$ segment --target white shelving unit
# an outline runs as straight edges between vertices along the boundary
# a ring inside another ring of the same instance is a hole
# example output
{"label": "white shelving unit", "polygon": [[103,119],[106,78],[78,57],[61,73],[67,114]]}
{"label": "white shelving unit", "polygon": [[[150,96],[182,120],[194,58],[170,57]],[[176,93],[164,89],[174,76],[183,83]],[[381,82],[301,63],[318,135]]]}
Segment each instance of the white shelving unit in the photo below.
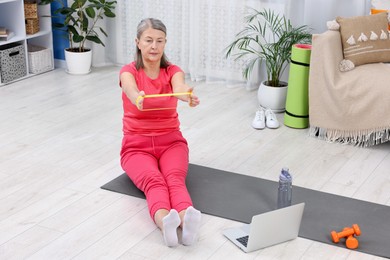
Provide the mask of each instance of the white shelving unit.
{"label": "white shelving unit", "polygon": [[[51,60],[53,65],[52,70],[54,67],[53,44],[50,5],[38,5],[39,27],[39,32],[30,35],[26,34],[24,8],[24,0],[0,0],[0,26],[5,27],[15,33],[15,35],[7,41],[0,41],[0,49],[4,45],[12,43],[18,43],[23,45],[25,51],[27,71],[27,76],[15,80],[18,80],[27,78],[38,74],[33,74],[29,73],[29,67],[27,46],[30,44],[40,46],[51,50]],[[0,79],[0,86],[11,83],[14,81],[3,84]]]}

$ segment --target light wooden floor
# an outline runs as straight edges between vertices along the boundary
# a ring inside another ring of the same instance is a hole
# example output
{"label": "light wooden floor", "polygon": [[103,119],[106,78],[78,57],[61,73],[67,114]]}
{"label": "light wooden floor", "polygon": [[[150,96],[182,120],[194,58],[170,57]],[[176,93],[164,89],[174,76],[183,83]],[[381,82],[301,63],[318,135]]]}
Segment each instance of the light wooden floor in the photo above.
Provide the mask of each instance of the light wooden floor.
{"label": "light wooden floor", "polygon": [[[223,237],[220,230],[240,223],[203,214],[199,242],[191,247],[168,248],[164,245],[161,234],[150,219],[144,200],[103,190],[99,187],[122,173],[119,163],[119,152],[121,141],[121,91],[118,85],[118,67],[97,68],[87,76],[70,76],[60,69],[8,85],[0,88],[0,259],[217,259],[380,259],[373,256],[301,238],[286,243],[248,254],[243,253]],[[191,162],[197,164],[269,179],[276,180],[281,168],[286,165],[293,173],[295,185],[383,204],[390,205],[390,143],[367,149],[328,143],[308,137],[308,129],[298,130],[282,126],[276,130],[253,130],[250,125],[256,108],[256,94],[239,88],[227,88],[222,84],[210,85],[196,82],[196,92],[201,99],[201,105],[196,108],[190,108],[184,104],[179,107],[183,133],[189,141]],[[282,114],[277,115],[282,121]]]}

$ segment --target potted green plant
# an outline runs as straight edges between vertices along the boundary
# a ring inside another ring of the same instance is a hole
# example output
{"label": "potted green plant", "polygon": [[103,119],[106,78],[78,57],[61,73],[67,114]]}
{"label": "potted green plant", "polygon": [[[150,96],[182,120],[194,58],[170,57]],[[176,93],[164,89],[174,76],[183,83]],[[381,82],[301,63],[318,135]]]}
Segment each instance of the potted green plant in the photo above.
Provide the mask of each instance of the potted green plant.
{"label": "potted green plant", "polygon": [[101,36],[108,36],[107,32],[98,25],[98,21],[104,19],[104,17],[111,18],[116,17],[114,12],[117,1],[97,0],[74,0],[70,6],[65,5],[67,0],[41,0],[40,4],[46,4],[57,3],[59,7],[54,11],[53,15],[62,15],[64,18],[63,22],[52,23],[54,28],[66,32],[70,47],[65,50],[65,58],[69,73],[74,74],[85,74],[90,72],[92,60],[92,50],[86,47],[86,42],[89,41],[105,46],[104,42],[101,40]]}
{"label": "potted green plant", "polygon": [[[312,37],[307,26],[305,25],[297,27],[292,26],[291,21],[284,16],[277,14],[272,10],[264,9],[260,11],[249,7],[248,15],[245,18],[245,27],[236,36],[235,40],[225,49],[227,58],[231,56],[237,60],[242,58],[245,62],[243,72],[243,77],[248,80],[257,63],[260,64],[265,63],[267,79],[263,81],[259,88],[258,94],[260,106],[270,108],[277,112],[284,112],[287,89],[287,83],[280,80],[281,76],[291,60],[291,52],[293,44],[302,43],[310,43]],[[267,97],[268,92],[272,92],[271,97]]]}

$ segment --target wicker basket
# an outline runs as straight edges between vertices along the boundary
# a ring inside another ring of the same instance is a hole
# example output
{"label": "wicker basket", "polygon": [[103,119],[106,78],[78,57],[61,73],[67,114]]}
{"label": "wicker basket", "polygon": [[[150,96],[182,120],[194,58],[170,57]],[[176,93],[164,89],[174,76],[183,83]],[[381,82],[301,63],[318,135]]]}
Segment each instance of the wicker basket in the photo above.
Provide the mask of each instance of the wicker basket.
{"label": "wicker basket", "polygon": [[26,19],[25,21],[26,29],[26,33],[29,34],[34,34],[38,32],[39,32],[40,28],[39,27],[39,19],[37,18],[35,19]]}
{"label": "wicker basket", "polygon": [[29,71],[30,73],[35,74],[42,73],[53,69],[53,63],[51,50],[43,47],[34,45],[28,44],[28,55]]}
{"label": "wicker basket", "polygon": [[38,13],[37,2],[35,1],[29,1],[25,0],[24,3],[24,7],[25,19],[34,19],[38,18]]}

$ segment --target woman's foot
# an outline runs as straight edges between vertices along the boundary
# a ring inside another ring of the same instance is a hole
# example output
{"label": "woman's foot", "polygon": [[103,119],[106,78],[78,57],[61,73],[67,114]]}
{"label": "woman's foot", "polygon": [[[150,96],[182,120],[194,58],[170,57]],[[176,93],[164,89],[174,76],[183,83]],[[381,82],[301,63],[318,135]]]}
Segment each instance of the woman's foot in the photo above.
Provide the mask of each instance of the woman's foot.
{"label": "woman's foot", "polygon": [[200,227],[201,219],[201,212],[191,206],[189,207],[188,207],[184,216],[183,227],[182,237],[182,241],[183,245],[187,245],[188,246],[194,244]]}
{"label": "woman's foot", "polygon": [[168,247],[173,247],[178,245],[178,242],[177,229],[180,225],[181,221],[179,215],[177,211],[173,209],[172,208],[167,216],[166,216],[162,219],[163,225],[163,230],[162,230],[165,242]]}

